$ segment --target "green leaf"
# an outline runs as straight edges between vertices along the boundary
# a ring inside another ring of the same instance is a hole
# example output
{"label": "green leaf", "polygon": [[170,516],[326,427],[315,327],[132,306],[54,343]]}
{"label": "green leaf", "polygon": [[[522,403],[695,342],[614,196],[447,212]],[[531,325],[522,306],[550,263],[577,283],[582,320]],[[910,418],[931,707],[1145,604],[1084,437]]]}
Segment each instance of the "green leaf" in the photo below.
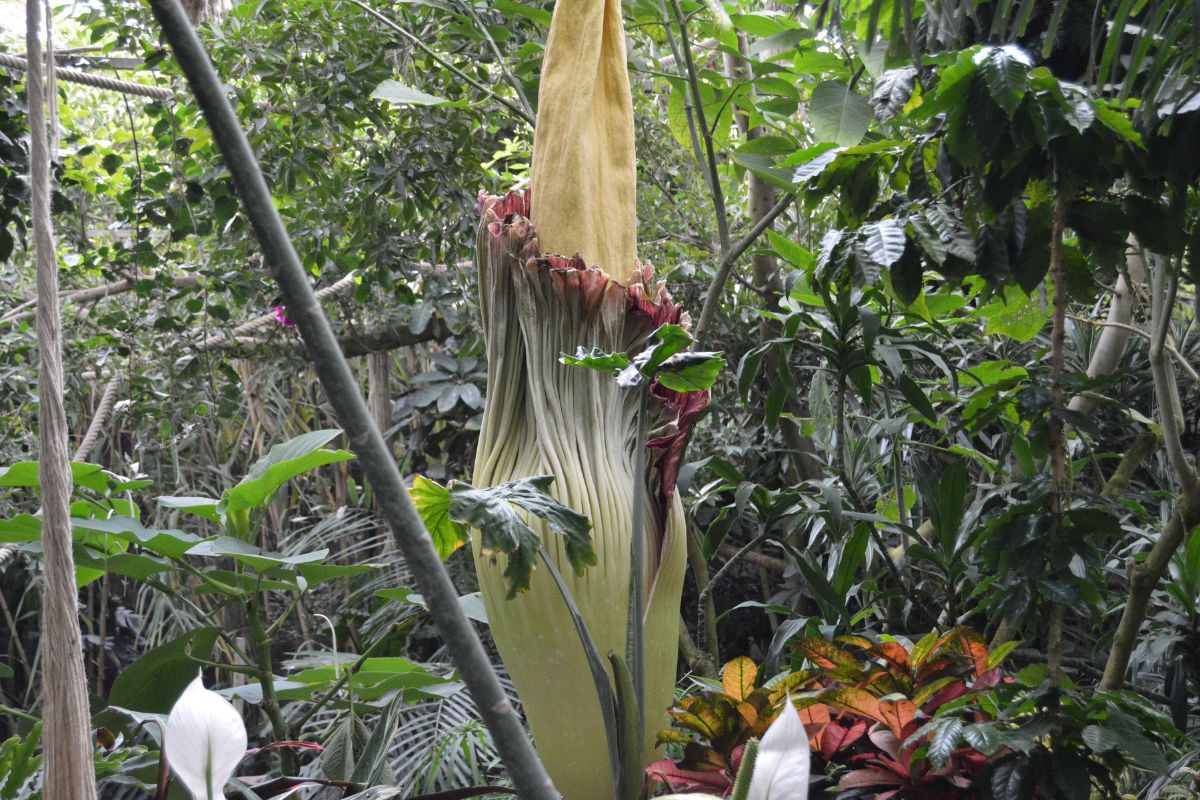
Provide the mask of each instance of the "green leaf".
{"label": "green leaf", "polygon": [[350,779],[351,783],[369,786],[378,784],[381,777],[388,769],[388,752],[393,742],[400,719],[399,712],[404,700],[404,693],[399,693],[392,699],[378,719],[374,730],[364,745],[361,756],[356,762]]}
{"label": "green leaf", "polygon": [[903,395],[912,407],[932,424],[936,425],[938,421],[938,416],[934,407],[925,394],[912,378],[907,375],[902,375],[898,381],[898,385]]}
{"label": "green leaf", "polygon": [[1029,71],[1033,63],[1027,53],[1015,45],[1005,45],[998,47],[985,47],[976,54],[975,58],[992,98],[1011,119],[1029,87]]}
{"label": "green leaf", "polygon": [[573,367],[587,368],[614,374],[628,367],[630,363],[629,357],[623,353],[608,353],[596,348],[589,350],[580,346],[574,356],[563,354],[559,360],[562,364]]}
{"label": "green leaf", "polygon": [[649,340],[650,344],[633,361],[645,375],[653,375],[660,365],[671,357],[684,351],[692,342],[690,334],[683,328],[676,324],[664,324],[652,333]]}
{"label": "green leaf", "polygon": [[990,335],[1002,335],[1020,342],[1029,342],[1044,328],[1049,318],[1047,313],[1041,309],[1040,302],[1027,296],[1018,286],[1006,285],[1003,292],[1003,299],[998,299],[979,309],[977,313],[987,320],[986,333]]}
{"label": "green leaf", "polygon": [[451,494],[449,489],[433,481],[418,475],[414,479],[410,494],[415,505],[427,529],[431,535],[439,555],[444,561],[468,540],[466,534],[450,517]]}
{"label": "green leaf", "polygon": [[208,539],[189,533],[176,530],[154,530],[145,528],[139,521],[130,517],[116,516],[105,519],[85,518],[73,518],[71,522],[74,531],[82,531],[112,535],[125,542],[139,545],[152,552],[173,559],[179,559],[192,548]]}
{"label": "green leaf", "polygon": [[546,475],[519,479],[490,488],[478,489],[465,484],[457,484],[451,488],[450,515],[456,522],[470,525],[480,531],[482,552],[487,553],[504,553],[510,559],[504,574],[509,582],[509,597],[529,588],[529,580],[541,542],[540,537],[528,526],[514,505],[546,522],[550,530],[563,536],[567,557],[577,574],[583,574],[586,567],[598,563],[590,535],[591,524],[587,517],[559,503],[547,491],[555,477]]}
{"label": "green leaf", "polygon": [[188,555],[211,557],[228,557],[261,573],[266,573],[280,567],[295,567],[301,564],[321,562],[328,556],[329,551],[324,549],[288,556],[264,552],[256,546],[236,538],[227,536],[217,536],[202,542],[189,550]]}
{"label": "green leaf", "polygon": [[803,247],[773,230],[768,229],[767,236],[771,248],[775,254],[795,267],[804,270],[811,269],[815,262],[813,254]]}
{"label": "green leaf", "polygon": [[248,509],[264,507],[271,500],[282,485],[296,476],[328,464],[343,462],[354,458],[353,454],[344,450],[326,450],[320,448],[341,434],[340,430],[330,429],[310,432],[273,447],[265,456],[253,465],[245,477],[235,486],[224,491],[217,510],[227,515]]}
{"label": "green leaf", "polygon": [[914,67],[904,67],[886,71],[876,80],[869,104],[874,111],[876,119],[881,123],[889,121],[898,114],[909,100],[914,90],[917,71]]}
{"label": "green leaf", "polygon": [[1094,753],[1101,754],[1113,750],[1118,746],[1118,737],[1113,731],[1106,727],[1095,724],[1087,725],[1082,731],[1081,738]]}
{"label": "green leaf", "polygon": [[851,91],[846,83],[839,81],[826,81],[819,84],[813,89],[809,109],[809,120],[818,142],[833,142],[845,146],[853,146],[861,141],[869,127],[872,115],[871,109],[867,99]]}
{"label": "green leaf", "polygon": [[549,28],[551,20],[551,13],[541,8],[531,6],[511,0],[493,0],[492,6],[498,11],[507,16],[519,16],[528,19],[545,28]]}
{"label": "green leaf", "polygon": [[1131,759],[1132,766],[1159,775],[1166,774],[1169,770],[1169,766],[1161,750],[1143,733],[1142,726],[1122,711],[1113,702],[1107,703],[1109,715],[1109,727],[1117,737],[1119,749]]}
{"label": "green leaf", "polygon": [[1031,767],[1029,762],[1019,758],[1015,758],[1003,762],[996,766],[992,774],[991,782],[992,796],[995,800],[1029,800],[1033,787],[1030,783]]}
{"label": "green leaf", "polygon": [[139,711],[166,714],[189,683],[196,678],[200,666],[192,658],[209,660],[221,629],[216,627],[205,627],[193,630],[144,654],[123,670],[114,681],[108,699],[109,704]]}
{"label": "green leaf", "polygon": [[166,508],[176,509],[201,516],[214,522],[220,523],[221,519],[217,509],[219,501],[215,499],[204,497],[174,496],[161,496],[156,499],[158,504]]}
{"label": "green leaf", "polygon": [[41,518],[27,514],[20,514],[10,519],[0,521],[0,543],[11,543],[22,544],[39,540],[41,536]]}
{"label": "green leaf", "polygon": [[673,356],[662,364],[657,374],[658,382],[667,388],[681,393],[706,390],[712,386],[725,363],[721,354],[712,352],[683,352]]}
{"label": "green leaf", "polygon": [[965,726],[962,730],[962,739],[971,747],[985,756],[991,756],[999,747],[1001,743],[994,727],[987,723],[979,723]]}
{"label": "green leaf", "polygon": [[410,106],[414,105],[429,106],[441,105],[450,102],[444,98],[428,94],[391,79],[386,79],[376,86],[371,95],[373,99],[383,100],[398,106]]}
{"label": "green leaf", "polygon": [[832,579],[831,584],[835,592],[844,597],[850,596],[850,591],[865,558],[870,539],[870,532],[867,524],[860,524],[855,526],[854,530],[842,545]]}
{"label": "green leaf", "polygon": [[1126,114],[1109,106],[1104,100],[1096,99],[1092,104],[1096,119],[1122,139],[1140,147],[1144,147],[1143,139],[1133,126],[1132,122]]}
{"label": "green leaf", "polygon": [[828,143],[824,143],[795,155],[814,154],[798,164],[792,177],[793,183],[801,185],[819,176],[836,160],[838,156],[845,148],[832,145]]}
{"label": "green leaf", "polygon": [[[404,690],[405,695],[414,690],[425,696],[436,697],[462,685],[432,673],[422,665],[405,658],[395,657],[367,658],[355,674],[353,680],[354,693],[365,700],[376,700],[390,693]],[[279,691],[280,698],[288,699],[310,699],[314,691],[327,691],[340,677],[342,669],[331,664],[304,670],[291,676],[291,681],[300,684]]]}
{"label": "green leaf", "polygon": [[[127,479],[105,470],[99,465],[82,462],[71,462],[70,467],[74,486],[88,489],[105,496],[118,492],[143,488],[151,484],[151,481],[142,479],[135,480]],[[8,467],[0,467],[0,487],[31,488],[40,488],[39,465],[37,461],[15,462]]]}
{"label": "green leaf", "polygon": [[859,234],[862,249],[869,259],[882,267],[886,268],[899,261],[905,252],[906,237],[902,225],[895,219],[885,219],[878,222],[868,224],[862,227]]}
{"label": "green leaf", "polygon": [[963,721],[955,717],[949,717],[943,719],[936,727],[928,746],[928,756],[931,763],[936,767],[944,766],[949,760],[958,744],[965,725]]}

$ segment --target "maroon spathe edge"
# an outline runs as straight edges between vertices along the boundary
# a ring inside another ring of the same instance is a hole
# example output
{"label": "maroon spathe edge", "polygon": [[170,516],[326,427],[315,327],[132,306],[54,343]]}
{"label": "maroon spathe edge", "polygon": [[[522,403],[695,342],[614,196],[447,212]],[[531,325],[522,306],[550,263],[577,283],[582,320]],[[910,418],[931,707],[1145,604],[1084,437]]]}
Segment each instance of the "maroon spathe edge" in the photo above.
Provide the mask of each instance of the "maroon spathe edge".
{"label": "maroon spathe edge", "polygon": [[[514,232],[528,241],[511,243],[518,251],[526,269],[548,272],[556,292],[563,297],[572,294],[582,298],[587,306],[598,305],[610,290],[619,289],[624,296],[627,313],[653,329],[665,324],[679,324],[687,328],[688,321],[680,304],[674,302],[664,286],[658,285],[655,299],[649,296],[649,287],[653,286],[653,268],[647,264],[636,263],[629,283],[622,283],[597,266],[588,266],[580,256],[548,255],[540,253],[535,232],[528,219],[531,207],[531,191],[526,189],[497,197],[480,192],[476,206],[477,213],[484,214],[490,209],[498,219],[489,224],[488,229],[494,242]],[[659,519],[664,527],[683,456],[695,425],[711,398],[708,390],[683,393],[666,388],[655,380],[649,393],[673,418],[672,431],[648,440],[647,447],[658,454],[653,467],[659,472],[660,486],[655,498]]]}

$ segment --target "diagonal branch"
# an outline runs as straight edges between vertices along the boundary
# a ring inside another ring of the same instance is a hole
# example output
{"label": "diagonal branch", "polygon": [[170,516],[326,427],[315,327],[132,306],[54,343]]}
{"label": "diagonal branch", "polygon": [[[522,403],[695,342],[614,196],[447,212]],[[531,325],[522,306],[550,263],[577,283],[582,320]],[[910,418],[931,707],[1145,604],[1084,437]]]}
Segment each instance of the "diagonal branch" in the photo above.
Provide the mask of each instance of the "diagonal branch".
{"label": "diagonal branch", "polygon": [[152,9],[211,129],[270,269],[281,290],[290,314],[304,339],[321,384],[381,504],[381,510],[428,603],[431,614],[522,797],[532,800],[558,800],[558,794],[538,757],[475,632],[458,602],[458,594],[408,493],[392,455],[373,420],[350,367],[317,300],[272,199],[261,170],[215,71],[178,0],[151,0]]}

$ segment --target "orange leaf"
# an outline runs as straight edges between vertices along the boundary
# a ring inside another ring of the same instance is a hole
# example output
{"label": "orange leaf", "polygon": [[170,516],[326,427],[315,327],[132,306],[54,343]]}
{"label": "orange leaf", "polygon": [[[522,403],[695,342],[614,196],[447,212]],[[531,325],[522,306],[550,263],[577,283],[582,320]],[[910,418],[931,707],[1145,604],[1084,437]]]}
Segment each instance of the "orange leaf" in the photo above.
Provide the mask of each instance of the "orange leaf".
{"label": "orange leaf", "polygon": [[800,654],[808,658],[818,666],[828,669],[843,669],[855,671],[860,671],[860,665],[855,657],[828,640],[821,637],[808,637],[796,643],[796,648]]}
{"label": "orange leaf", "polygon": [[879,710],[885,724],[897,740],[903,741],[905,737],[905,728],[915,719],[916,707],[914,703],[906,698],[895,701],[883,700],[878,703]]}
{"label": "orange leaf", "polygon": [[821,693],[820,699],[829,705],[863,716],[878,722],[886,722],[880,710],[878,699],[867,692],[857,688],[834,688]]}
{"label": "orange leaf", "polygon": [[743,701],[737,704],[737,710],[739,714],[748,726],[755,726],[759,718],[759,714],[755,706],[747,702]]}
{"label": "orange leaf", "polygon": [[955,632],[958,646],[962,653],[968,656],[973,660],[975,667],[975,674],[978,678],[988,671],[988,664],[989,656],[986,644],[980,634],[968,628],[958,628]]}
{"label": "orange leaf", "polygon": [[733,659],[724,666],[722,674],[722,682],[724,693],[737,701],[745,700],[754,690],[754,685],[757,675],[757,668],[753,661],[747,657],[743,656]]}
{"label": "orange leaf", "polygon": [[910,668],[909,654],[902,645],[896,642],[890,641],[879,643],[871,649],[873,653],[893,666],[901,671],[908,672]]}

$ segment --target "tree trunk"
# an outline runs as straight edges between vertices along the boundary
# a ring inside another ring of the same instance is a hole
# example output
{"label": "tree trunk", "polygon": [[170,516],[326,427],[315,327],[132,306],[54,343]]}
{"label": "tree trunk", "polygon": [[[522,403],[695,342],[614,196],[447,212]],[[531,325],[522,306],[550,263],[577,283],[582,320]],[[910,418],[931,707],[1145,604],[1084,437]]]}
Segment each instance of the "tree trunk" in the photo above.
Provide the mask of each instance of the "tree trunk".
{"label": "tree trunk", "polygon": [[57,266],[50,207],[50,147],[46,102],[55,103],[54,93],[46,93],[45,83],[53,68],[53,52],[43,59],[41,40],[42,0],[27,0],[27,53],[29,68],[27,83],[31,147],[31,213],[34,232],[37,279],[37,331],[39,366],[39,474],[43,503],[42,536],[45,577],[42,601],[43,690],[44,698],[44,797],[48,800],[77,800],[96,797],[86,686],[79,623],[70,520],[71,476],[67,443],[68,433],[63,397],[63,379]]}

